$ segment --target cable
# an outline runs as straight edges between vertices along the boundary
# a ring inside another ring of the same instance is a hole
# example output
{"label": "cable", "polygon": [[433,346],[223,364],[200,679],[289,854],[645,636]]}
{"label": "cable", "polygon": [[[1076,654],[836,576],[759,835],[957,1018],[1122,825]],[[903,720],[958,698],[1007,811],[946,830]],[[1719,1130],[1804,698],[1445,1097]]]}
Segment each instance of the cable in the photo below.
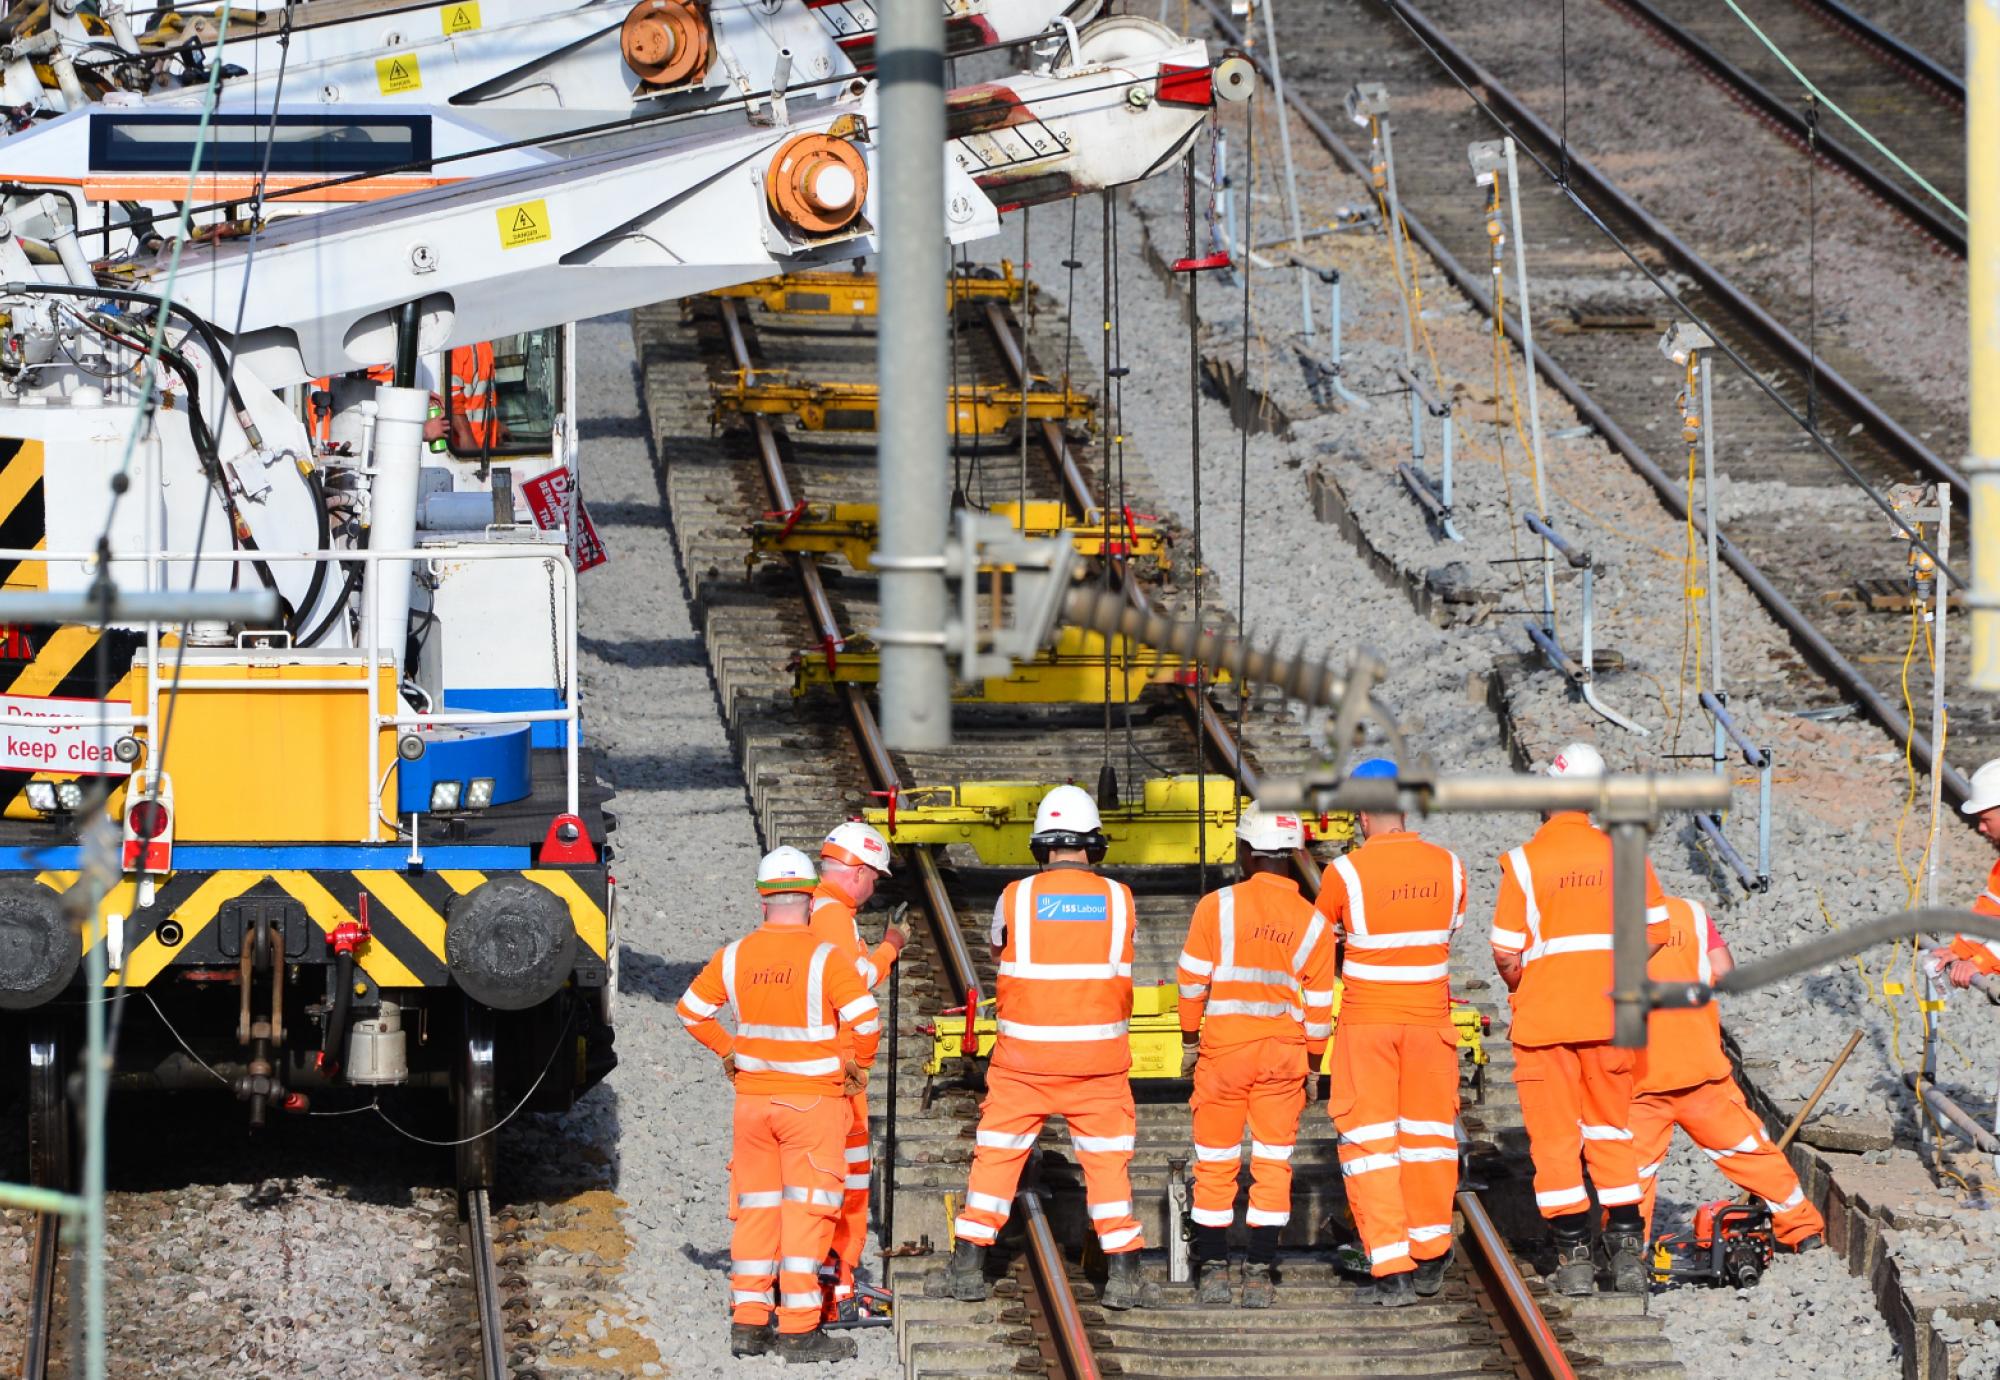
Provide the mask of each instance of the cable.
{"label": "cable", "polygon": [[453,1148],[467,1145],[494,1135],[526,1107],[552,1069],[557,1056],[561,1052],[574,1025],[574,1010],[566,1015],[563,1028],[553,1043],[550,1054],[541,1071],[517,1103],[490,1127],[471,1136],[448,1140],[439,1140],[423,1137],[402,1127],[381,1110],[378,1104],[371,1103],[381,1120],[397,1133],[414,1142],[438,1148]]}

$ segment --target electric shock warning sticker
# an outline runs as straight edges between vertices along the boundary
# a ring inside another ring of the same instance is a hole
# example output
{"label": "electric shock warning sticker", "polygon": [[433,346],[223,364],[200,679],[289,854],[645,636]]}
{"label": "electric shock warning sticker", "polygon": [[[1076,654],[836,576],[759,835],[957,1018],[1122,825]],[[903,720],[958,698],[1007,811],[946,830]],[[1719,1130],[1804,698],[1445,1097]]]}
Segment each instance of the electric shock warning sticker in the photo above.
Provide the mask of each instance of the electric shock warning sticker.
{"label": "electric shock warning sticker", "polygon": [[389,95],[420,89],[422,81],[418,59],[414,54],[404,53],[378,59],[375,64],[378,76],[378,85],[382,94]]}
{"label": "electric shock warning sticker", "polygon": [[496,214],[501,248],[510,249],[552,239],[552,231],[545,200],[537,200],[498,208]]}
{"label": "electric shock warning sticker", "polygon": [[440,12],[442,34],[447,37],[479,30],[482,26],[478,0],[461,0],[461,3],[447,5]]}

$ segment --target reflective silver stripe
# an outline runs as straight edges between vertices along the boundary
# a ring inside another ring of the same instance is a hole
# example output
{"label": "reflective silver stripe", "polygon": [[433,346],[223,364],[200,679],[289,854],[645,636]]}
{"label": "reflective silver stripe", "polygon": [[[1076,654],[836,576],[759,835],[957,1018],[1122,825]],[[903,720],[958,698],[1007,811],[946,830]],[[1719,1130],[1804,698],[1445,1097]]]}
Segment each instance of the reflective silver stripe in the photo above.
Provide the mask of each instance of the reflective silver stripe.
{"label": "reflective silver stripe", "polygon": [[1177,990],[1180,997],[1185,1000],[1196,1001],[1203,999],[1209,988],[1205,985],[1179,984]]}
{"label": "reflective silver stripe", "polygon": [[1391,1138],[1396,1134],[1399,1125],[1394,1121],[1379,1123],[1373,1123],[1339,1131],[1339,1140],[1344,1143],[1354,1144]]}
{"label": "reflective silver stripe", "polygon": [[1304,1022],[1304,1033],[1309,1040],[1323,1040],[1331,1037],[1332,1027],[1331,1022],[1316,1023],[1312,1022]]}
{"label": "reflective silver stripe", "polygon": [[1586,1204],[1589,1198],[1584,1188],[1579,1186],[1575,1188],[1543,1192],[1537,1192],[1535,1196],[1538,1207],[1561,1207]]}
{"label": "reflective silver stripe", "polygon": [[1428,1136],[1456,1140],[1456,1131],[1454,1126],[1447,1123],[1399,1118],[1397,1125],[1402,1134],[1416,1136]]}
{"label": "reflective silver stripe", "polygon": [[1391,983],[1412,983],[1429,982],[1445,979],[1449,972],[1449,963],[1405,966],[1364,963],[1349,961],[1344,966],[1343,973],[1346,978]]}
{"label": "reflective silver stripe", "polygon": [[783,1195],[781,1191],[739,1193],[737,1199],[738,1210],[751,1210],[781,1207]]}
{"label": "reflective silver stripe", "polygon": [[1031,951],[1033,909],[1033,888],[1036,878],[1031,876],[1016,883],[1014,910],[1011,929],[1011,938],[1015,951],[1013,962],[1025,964],[1032,962]]}
{"label": "reflective silver stripe", "polygon": [[1789,1210],[1798,1206],[1804,1202],[1803,1185],[1795,1187],[1789,1196],[1781,1201],[1765,1200],[1769,1209],[1775,1213]]}
{"label": "reflective silver stripe", "polygon": [[1641,1179],[1654,1178],[1664,1163],[1663,1159],[1640,1167],[1638,1172]]}
{"label": "reflective silver stripe", "polygon": [[996,1214],[1005,1219],[1011,1212],[1011,1200],[994,1195],[968,1190],[965,1201],[968,1208]]}
{"label": "reflective silver stripe", "polygon": [[1404,1147],[1398,1151],[1400,1160],[1405,1163],[1444,1162],[1455,1162],[1459,1156],[1455,1147]]}
{"label": "reflective silver stripe", "polygon": [[1628,1141],[1632,1139],[1632,1133],[1629,1129],[1578,1122],[1583,1139],[1587,1141]]}
{"label": "reflective silver stripe", "polygon": [[1721,1149],[1712,1149],[1701,1147],[1705,1155],[1715,1162],[1740,1154],[1755,1152],[1761,1144],[1754,1133],[1732,1147]]}
{"label": "reflective silver stripe", "polygon": [[824,995],[824,975],[827,962],[835,956],[835,949],[830,943],[821,943],[814,951],[809,961],[807,982],[805,1019],[809,1025],[816,1024],[827,1007]]}
{"label": "reflective silver stripe", "polygon": [[1654,906],[1648,908],[1646,914],[1647,924],[1661,923],[1670,918],[1666,906]]}
{"label": "reflective silver stripe", "polygon": [[1343,1177],[1351,1177],[1372,1172],[1399,1167],[1400,1163],[1398,1156],[1394,1152],[1367,1155],[1343,1161],[1341,1166]]}
{"label": "reflective silver stripe", "polygon": [[[1516,882],[1523,894],[1524,902],[1524,925],[1530,946],[1539,946],[1541,942],[1541,915],[1532,872],[1524,847],[1517,847],[1505,855],[1508,863],[1512,865]],[[1497,947],[1499,931],[1495,930],[1495,942]]]}
{"label": "reflective silver stripe", "polygon": [[1411,1242],[1424,1242],[1449,1236],[1452,1229],[1450,1223],[1409,1227],[1407,1235]]}
{"label": "reflective silver stripe", "polygon": [[1194,957],[1184,949],[1177,960],[1178,966],[1192,973],[1202,976],[1210,976],[1213,972],[1214,966],[1212,962]]}
{"label": "reflective silver stripe", "polygon": [[1024,979],[1061,981],[1068,980],[1107,980],[1131,976],[1131,966],[1119,963],[1101,964],[1045,964],[1009,960],[1001,962],[997,975]]}
{"label": "reflective silver stripe", "polygon": [[880,1029],[880,1022],[875,1019],[870,1019],[852,1027],[852,1033],[859,1036],[867,1036],[877,1033]]}
{"label": "reflective silver stripe", "polygon": [[1305,967],[1326,929],[1326,918],[1315,909],[1292,957],[1292,968],[1295,975],[1303,978]]}
{"label": "reflective silver stripe", "polygon": [[866,1145],[845,1147],[844,1156],[846,1162],[850,1164],[869,1162],[870,1157],[870,1147]]}
{"label": "reflective silver stripe", "polygon": [[1290,1215],[1289,1210],[1272,1210],[1262,1209],[1252,1205],[1246,1209],[1246,1225],[1253,1227],[1262,1226],[1283,1226],[1289,1223]]}
{"label": "reflective silver stripe", "polygon": [[1295,1148],[1293,1144],[1274,1145],[1261,1142],[1253,1138],[1251,1148],[1252,1157],[1283,1161],[1289,1161]]}
{"label": "reflective silver stripe", "polygon": [[788,1309],[800,1309],[809,1308],[817,1310],[822,1306],[821,1294],[816,1290],[808,1292],[785,1292],[781,1294],[779,1306]]}
{"label": "reflective silver stripe", "polygon": [[1612,935],[1607,934],[1587,934],[1559,937],[1536,943],[1527,950],[1524,956],[1524,962],[1533,962],[1543,957],[1582,952],[1610,952],[1613,947]]}
{"label": "reflective silver stripe", "polygon": [[1452,887],[1453,888],[1450,925],[1450,929],[1454,934],[1463,922],[1465,901],[1465,875],[1462,862],[1456,854],[1447,850],[1451,865]]}
{"label": "reflective silver stripe", "polygon": [[677,1012],[685,1027],[691,1031],[697,1028],[705,1018],[698,1018],[685,1012]]}
{"label": "reflective silver stripe", "polygon": [[1241,1143],[1227,1147],[1216,1147],[1195,1143],[1194,1148],[1197,1162],[1241,1161]]}
{"label": "reflective silver stripe", "polygon": [[997,1237],[997,1227],[962,1216],[954,1220],[954,1232],[956,1237],[981,1243],[991,1244]]}
{"label": "reflective silver stripe", "polygon": [[1341,880],[1347,897],[1347,922],[1346,931],[1349,936],[1367,935],[1367,928],[1361,882],[1350,856],[1344,855],[1334,860],[1333,867]]}
{"label": "reflective silver stripe", "polygon": [[761,1303],[767,1305],[773,1304],[774,1298],[774,1292],[768,1288],[760,1291],[732,1290],[732,1304],[752,1304]]}
{"label": "reflective silver stripe", "polygon": [[861,1174],[846,1176],[844,1181],[846,1190],[850,1192],[868,1190],[871,1183],[871,1176],[865,1172]]}
{"label": "reflective silver stripe", "polygon": [[1218,983],[1228,981],[1262,984],[1297,989],[1297,984],[1293,974],[1287,971],[1237,967],[1232,966],[1217,969],[1214,980]]}
{"label": "reflective silver stripe", "polygon": [[857,974],[868,987],[872,988],[880,982],[882,974],[874,963],[866,957],[856,957],[854,964]]}
{"label": "reflective silver stripe", "polygon": [[872,996],[864,995],[839,1008],[838,1013],[840,1019],[852,1022],[856,1021],[865,1014],[878,1011],[878,1006]]}
{"label": "reflective silver stripe", "polygon": [[1122,1229],[1106,1232],[1100,1232],[1099,1239],[1100,1248],[1106,1252],[1114,1252],[1140,1238],[1142,1228],[1136,1224]]}
{"label": "reflective silver stripe", "polygon": [[1491,933],[1491,944],[1493,948],[1516,953],[1527,946],[1527,936],[1522,931],[1506,930],[1495,927]]}
{"label": "reflective silver stripe", "polygon": [[1295,1020],[1303,1021],[1304,1014],[1303,1009],[1286,1002],[1255,1002],[1235,1000],[1210,1001],[1206,1008],[1206,1014],[1211,1017],[1234,1015],[1271,1018],[1289,1015]]}
{"label": "reflective silver stripe", "polygon": [[1193,1221],[1198,1225],[1227,1227],[1232,1225],[1234,1220],[1233,1208],[1213,1209],[1193,1207],[1190,1214]]}
{"label": "reflective silver stripe", "polygon": [[1380,1264],[1394,1259],[1405,1258],[1410,1255],[1409,1244],[1406,1240],[1370,1250],[1370,1264]]}
{"label": "reflective silver stripe", "polygon": [[1038,1025],[1001,1019],[998,1023],[998,1034],[1018,1039],[1040,1042],[1080,1042],[1126,1038],[1127,1021],[1098,1025],[1068,1026]]}
{"label": "reflective silver stripe", "polygon": [[1130,1200],[1120,1200],[1111,1202],[1092,1204],[1087,1208],[1092,1222],[1131,1215],[1132,1207]]}
{"label": "reflective silver stripe", "polygon": [[1697,980],[1704,985],[1712,985],[1713,973],[1708,940],[1712,929],[1710,919],[1700,903],[1689,899],[1686,903],[1692,908],[1695,925],[1695,945],[1697,952]]}
{"label": "reflective silver stripe", "polygon": [[732,1275],[744,1275],[755,1276],[772,1274],[778,1269],[778,1261],[769,1259],[753,1260],[732,1259],[730,1267]]}
{"label": "reflective silver stripe", "polygon": [[1643,1192],[1635,1182],[1631,1185],[1598,1188],[1598,1198],[1601,1205],[1611,1207],[1638,1204],[1641,1200]]}
{"label": "reflective silver stripe", "polygon": [[1126,893],[1121,885],[1106,879],[1102,879],[1107,889],[1111,922],[1111,940],[1108,963],[1122,970],[1120,976],[1130,977],[1130,965],[1122,961],[1124,947],[1130,923],[1125,902]]}
{"label": "reflective silver stripe", "polygon": [[713,1017],[720,1009],[718,1005],[705,1001],[691,988],[685,991],[679,1003],[698,1017]]}
{"label": "reflective silver stripe", "polygon": [[740,1039],[750,1038],[789,1042],[822,1042],[834,1038],[835,1026],[812,1026],[804,1027],[757,1024],[738,1024],[736,1036]]}
{"label": "reflective silver stripe", "polygon": [[1033,1133],[1019,1134],[1004,1133],[980,1129],[976,1132],[975,1141],[977,1146],[1000,1149],[1026,1150],[1031,1148],[1037,1138]]}
{"label": "reflective silver stripe", "polygon": [[1217,892],[1218,959],[1217,964],[1218,973],[1233,971],[1235,955],[1234,907],[1235,887],[1230,885]]}
{"label": "reflective silver stripe", "polygon": [[784,1257],[780,1267],[782,1272],[813,1274],[817,1272],[821,1262],[810,1257]]}
{"label": "reflective silver stripe", "polygon": [[1449,945],[1452,935],[1449,929],[1443,930],[1360,935],[1349,938],[1348,944],[1349,950],[1384,950],[1414,948],[1429,945]]}
{"label": "reflective silver stripe", "polygon": [[798,1202],[808,1202],[822,1206],[837,1207],[841,1204],[841,1194],[832,1190],[816,1189],[808,1189],[796,1186],[788,1186],[782,1190],[783,1201]]}
{"label": "reflective silver stripe", "polygon": [[1302,994],[1306,1007],[1311,1008],[1331,1007],[1335,993],[1330,989],[1326,990],[1304,990]]}
{"label": "reflective silver stripe", "polygon": [[824,908],[843,904],[833,897],[824,895],[815,895],[812,900],[809,914],[816,915]]}
{"label": "reflective silver stripe", "polygon": [[727,998],[727,1003],[733,1013],[740,1013],[737,997],[735,975],[737,953],[742,941],[738,939],[724,947],[722,959],[722,976]]}
{"label": "reflective silver stripe", "polygon": [[1101,1137],[1080,1135],[1073,1132],[1070,1137],[1073,1146],[1079,1153],[1097,1153],[1130,1152],[1135,1149],[1135,1136],[1131,1134]]}
{"label": "reflective silver stripe", "polygon": [[734,1056],[738,1072],[753,1072],[766,1071],[808,1077],[814,1077],[840,1073],[843,1060],[834,1056],[808,1061],[769,1061],[737,1051]]}

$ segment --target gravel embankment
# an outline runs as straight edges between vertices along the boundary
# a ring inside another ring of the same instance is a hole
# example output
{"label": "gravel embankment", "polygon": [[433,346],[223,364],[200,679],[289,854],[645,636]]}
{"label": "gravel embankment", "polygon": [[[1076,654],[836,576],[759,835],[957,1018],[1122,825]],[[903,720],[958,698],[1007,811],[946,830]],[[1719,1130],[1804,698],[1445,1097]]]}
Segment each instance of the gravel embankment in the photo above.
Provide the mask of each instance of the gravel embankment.
{"label": "gravel embankment", "polygon": [[1966,28],[1964,7],[1946,0],[1844,0],[1848,7],[1897,38],[1917,48],[1947,68],[1962,74],[1964,69]]}

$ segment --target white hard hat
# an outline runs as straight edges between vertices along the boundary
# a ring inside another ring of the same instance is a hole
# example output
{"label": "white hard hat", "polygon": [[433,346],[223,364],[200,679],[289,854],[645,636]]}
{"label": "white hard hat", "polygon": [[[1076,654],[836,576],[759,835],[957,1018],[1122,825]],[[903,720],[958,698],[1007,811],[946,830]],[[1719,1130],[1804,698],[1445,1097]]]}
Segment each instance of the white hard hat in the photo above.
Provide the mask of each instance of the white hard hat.
{"label": "white hard hat", "polygon": [[1276,853],[1295,850],[1305,846],[1305,831],[1302,823],[1296,815],[1284,813],[1269,813],[1254,807],[1246,810],[1239,818],[1235,828],[1235,837],[1255,851]]}
{"label": "white hard hat", "polygon": [[1088,792],[1074,785],[1061,785],[1049,790],[1038,806],[1032,837],[1071,835],[1079,837],[1098,833],[1101,828],[1101,818],[1096,804]]}
{"label": "white hard hat", "polygon": [[821,860],[831,860],[855,866],[867,866],[886,877],[891,871],[891,851],[887,842],[877,830],[865,822],[850,820],[837,825],[826,837],[819,851]]}
{"label": "white hard hat", "polygon": [[1964,814],[1975,816],[2000,806],[2000,758],[1983,763],[1971,776],[1969,794],[1960,807]]}
{"label": "white hard hat", "polygon": [[801,850],[789,846],[781,846],[765,855],[757,870],[757,891],[768,898],[792,894],[810,893],[817,886],[817,878],[813,864]]}
{"label": "white hard hat", "polygon": [[1597,749],[1586,743],[1576,742],[1568,745],[1554,756],[1547,769],[1547,774],[1553,777],[1564,777],[1590,779],[1603,777],[1606,773],[1606,764]]}

